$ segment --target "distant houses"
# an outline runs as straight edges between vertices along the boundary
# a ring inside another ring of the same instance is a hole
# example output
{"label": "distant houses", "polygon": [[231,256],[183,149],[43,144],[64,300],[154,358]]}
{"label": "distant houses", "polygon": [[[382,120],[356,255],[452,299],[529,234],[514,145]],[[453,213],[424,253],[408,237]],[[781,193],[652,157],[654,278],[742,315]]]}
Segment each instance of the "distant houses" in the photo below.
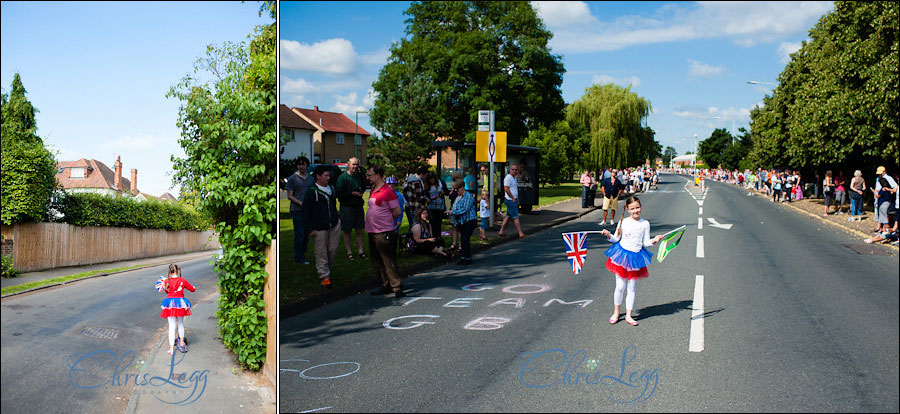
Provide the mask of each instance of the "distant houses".
{"label": "distant houses", "polygon": [[124,196],[133,197],[138,200],[158,199],[164,201],[177,201],[175,197],[168,193],[158,197],[139,191],[137,185],[137,179],[138,173],[137,169],[131,169],[130,179],[122,177],[123,166],[120,155],[114,163],[114,169],[110,169],[106,164],[95,159],[88,159],[82,158],[76,161],[61,161],[57,163],[56,179],[62,189],[71,193],[81,192],[102,194],[112,196]]}
{"label": "distant houses", "polygon": [[363,164],[367,164],[368,150],[368,139],[371,134],[342,113],[322,111],[315,105],[313,109],[297,108],[290,108],[285,105],[279,105],[281,134],[283,138],[280,153],[281,159],[289,160],[304,155],[314,163],[345,163],[352,157],[358,157]]}

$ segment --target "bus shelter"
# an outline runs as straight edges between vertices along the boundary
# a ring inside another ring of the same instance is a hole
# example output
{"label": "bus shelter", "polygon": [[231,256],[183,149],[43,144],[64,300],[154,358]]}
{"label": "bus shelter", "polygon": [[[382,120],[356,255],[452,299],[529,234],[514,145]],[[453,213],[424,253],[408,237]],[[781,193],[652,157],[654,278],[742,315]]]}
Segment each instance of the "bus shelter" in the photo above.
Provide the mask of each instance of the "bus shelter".
{"label": "bus shelter", "polygon": [[[539,196],[540,148],[515,145],[507,145],[507,163],[494,162],[495,170],[492,174],[496,182],[494,199],[496,204],[500,204],[504,198],[504,191],[502,185],[502,180],[509,171],[509,166],[515,164],[520,165],[524,164],[524,173],[520,172],[517,178],[518,184],[518,202],[520,211],[524,213],[530,213],[534,206],[538,205]],[[436,168],[441,178],[450,187],[452,173],[460,171],[464,176],[474,168],[476,176],[480,175],[480,163],[489,168],[490,163],[486,162],[475,163],[475,143],[452,141],[432,141],[432,147],[436,149]],[[484,177],[479,177],[479,187],[484,186]]]}

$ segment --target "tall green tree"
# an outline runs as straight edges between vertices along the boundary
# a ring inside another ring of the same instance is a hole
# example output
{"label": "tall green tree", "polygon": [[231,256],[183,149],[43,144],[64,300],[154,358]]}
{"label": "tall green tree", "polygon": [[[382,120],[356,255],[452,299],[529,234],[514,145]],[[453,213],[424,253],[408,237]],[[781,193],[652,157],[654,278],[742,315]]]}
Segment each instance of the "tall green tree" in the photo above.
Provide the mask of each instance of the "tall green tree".
{"label": "tall green tree", "polygon": [[540,126],[528,135],[521,145],[541,148],[540,175],[540,182],[544,184],[556,185],[571,178],[575,172],[581,168],[581,148],[584,143],[580,141],[578,132],[571,127],[567,121],[557,121],[549,127]]}
{"label": "tall green tree", "polygon": [[672,158],[676,157],[677,155],[677,151],[674,147],[668,146],[666,146],[662,156],[663,160],[663,165],[667,167],[670,163]]}
{"label": "tall green tree", "polygon": [[194,75],[212,76],[211,82],[200,84],[189,74],[166,95],[182,101],[177,125],[183,130],[179,142],[185,153],[185,158],[172,157],[175,173],[174,180],[183,186],[182,196],[191,196],[200,210],[213,218],[224,253],[215,266],[221,293],[217,317],[224,344],[234,352],[241,363],[253,370],[259,370],[266,357],[266,322],[263,289],[267,275],[265,251],[275,236],[276,203],[275,192],[277,187],[276,166],[277,155],[276,48],[275,2],[264,2],[259,14],[267,13],[273,20],[272,24],[257,27],[248,46],[244,43],[226,43],[220,46],[209,45],[205,56],[195,62]]}
{"label": "tall green tree", "polygon": [[895,2],[859,2],[837,1],[834,11],[822,17],[809,33],[810,41],[803,43],[779,77],[779,84],[772,97],[764,101],[766,107],[751,112],[751,125],[755,144],[748,159],[761,166],[820,167],[839,164],[861,165],[886,164],[896,168],[898,161],[898,114],[900,110],[900,77],[898,73],[898,29],[900,25],[900,6]]}
{"label": "tall green tree", "polygon": [[601,167],[623,168],[641,164],[655,149],[654,132],[643,124],[651,108],[650,101],[631,92],[630,88],[609,83],[587,87],[582,97],[567,107],[566,116],[570,123],[583,125],[589,133],[590,139],[589,163],[588,167],[594,169]]}
{"label": "tall green tree", "polygon": [[[560,90],[564,71],[560,56],[552,54],[547,45],[552,36],[528,2],[480,2],[470,1],[450,2],[437,1],[433,2],[413,2],[406,12],[406,37],[391,47],[391,55],[372,87],[377,94],[370,116],[374,127],[384,132],[386,140],[412,140],[420,149],[426,140],[443,137],[474,142],[478,110],[496,110],[495,130],[508,131],[509,144],[520,143],[532,129],[561,119],[564,106]],[[422,149],[419,158],[425,158],[431,154]]]}
{"label": "tall green tree", "polygon": [[721,166],[723,154],[727,147],[731,145],[732,136],[726,129],[718,128],[712,132],[709,138],[703,140],[698,143],[698,157],[702,160],[711,168],[718,168]]}
{"label": "tall green tree", "polygon": [[0,128],[0,156],[2,165],[0,174],[2,183],[2,207],[0,207],[0,220],[7,225],[22,222],[42,220],[46,218],[49,203],[57,184],[55,176],[57,165],[54,155],[45,147],[42,139],[38,136],[35,116],[38,111],[26,97],[26,90],[17,72],[11,84],[10,95],[4,93],[0,99],[0,114],[2,121]]}

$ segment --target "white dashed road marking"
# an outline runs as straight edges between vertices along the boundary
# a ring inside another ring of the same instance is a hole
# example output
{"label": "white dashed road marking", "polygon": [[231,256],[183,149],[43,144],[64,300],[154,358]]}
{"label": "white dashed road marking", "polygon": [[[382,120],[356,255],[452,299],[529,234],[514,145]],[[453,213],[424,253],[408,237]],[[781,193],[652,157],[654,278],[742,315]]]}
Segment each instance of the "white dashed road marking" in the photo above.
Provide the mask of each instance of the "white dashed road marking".
{"label": "white dashed road marking", "polygon": [[704,326],[703,322],[704,304],[704,280],[702,275],[697,275],[695,281],[694,298],[693,298],[689,347],[689,352],[700,352],[704,350]]}

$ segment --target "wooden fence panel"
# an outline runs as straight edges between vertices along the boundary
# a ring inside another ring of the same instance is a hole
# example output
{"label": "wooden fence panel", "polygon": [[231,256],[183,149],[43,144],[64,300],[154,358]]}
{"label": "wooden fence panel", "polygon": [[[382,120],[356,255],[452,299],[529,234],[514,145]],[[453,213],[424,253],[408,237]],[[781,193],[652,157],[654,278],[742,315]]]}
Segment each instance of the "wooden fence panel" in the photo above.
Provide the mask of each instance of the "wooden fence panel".
{"label": "wooden fence panel", "polygon": [[2,226],[3,239],[12,239],[12,257],[14,266],[21,272],[28,272],[70,266],[86,265],[216,249],[221,247],[213,232],[177,231],[108,227],[83,227],[62,223],[25,223],[12,226]]}

